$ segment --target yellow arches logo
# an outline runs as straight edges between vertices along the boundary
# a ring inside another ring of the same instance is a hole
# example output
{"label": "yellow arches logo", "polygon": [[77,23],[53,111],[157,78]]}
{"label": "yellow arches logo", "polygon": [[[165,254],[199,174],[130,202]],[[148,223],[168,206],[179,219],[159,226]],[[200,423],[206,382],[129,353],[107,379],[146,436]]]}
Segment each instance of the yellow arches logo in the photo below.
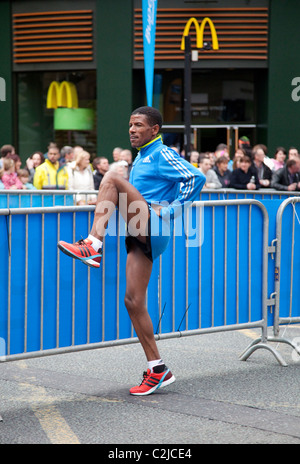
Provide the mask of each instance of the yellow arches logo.
{"label": "yellow arches logo", "polygon": [[54,80],[50,85],[48,90],[47,97],[47,108],[51,108],[55,109],[59,107],[74,108],[78,108],[78,98],[77,91],[75,86],[72,82],[64,81],[60,83]]}
{"label": "yellow arches logo", "polygon": [[203,41],[204,29],[207,22],[211,30],[212,41],[212,48],[217,51],[219,48],[218,40],[216,31],[213,23],[209,17],[205,17],[202,21],[200,26],[198,21],[195,17],[191,17],[186,24],[182,38],[181,45],[181,50],[185,50],[185,36],[188,36],[191,25],[194,24],[196,29],[196,40],[197,48],[202,49],[203,47]]}

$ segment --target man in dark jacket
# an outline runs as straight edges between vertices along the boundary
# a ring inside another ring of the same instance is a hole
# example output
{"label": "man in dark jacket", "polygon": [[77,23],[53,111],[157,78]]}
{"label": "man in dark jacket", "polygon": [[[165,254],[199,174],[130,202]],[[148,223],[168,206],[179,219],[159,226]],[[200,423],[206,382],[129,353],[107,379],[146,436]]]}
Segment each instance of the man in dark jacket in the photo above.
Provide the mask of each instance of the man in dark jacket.
{"label": "man in dark jacket", "polygon": [[256,190],[260,188],[260,186],[256,168],[251,164],[251,160],[248,156],[244,155],[240,160],[240,168],[234,169],[231,175],[230,184],[231,188],[247,190]]}
{"label": "man in dark jacket", "polygon": [[98,157],[93,160],[94,175],[94,184],[95,190],[99,190],[100,184],[106,172],[108,172],[109,168],[109,163],[107,158],[103,157]]}
{"label": "man in dark jacket", "polygon": [[277,190],[282,191],[300,191],[300,169],[299,162],[294,159],[287,160],[286,166],[274,172],[273,175],[271,186]]}

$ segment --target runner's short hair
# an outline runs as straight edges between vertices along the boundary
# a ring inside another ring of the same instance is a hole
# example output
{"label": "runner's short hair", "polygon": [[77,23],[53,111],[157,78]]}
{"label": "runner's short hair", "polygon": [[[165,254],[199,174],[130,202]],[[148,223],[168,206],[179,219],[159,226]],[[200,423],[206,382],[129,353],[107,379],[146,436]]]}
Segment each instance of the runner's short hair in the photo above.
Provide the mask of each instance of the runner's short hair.
{"label": "runner's short hair", "polygon": [[157,124],[159,125],[159,129],[161,129],[163,121],[162,120],[162,116],[160,112],[155,108],[147,106],[143,106],[136,109],[132,112],[132,115],[137,114],[142,114],[146,116],[150,125],[153,126]]}

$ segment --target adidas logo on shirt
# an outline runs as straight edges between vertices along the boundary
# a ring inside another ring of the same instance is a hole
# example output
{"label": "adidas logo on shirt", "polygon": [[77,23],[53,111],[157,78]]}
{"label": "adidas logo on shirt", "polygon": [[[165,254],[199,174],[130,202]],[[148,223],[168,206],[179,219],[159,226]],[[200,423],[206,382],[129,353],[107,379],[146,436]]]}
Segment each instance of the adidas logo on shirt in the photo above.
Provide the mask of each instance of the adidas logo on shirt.
{"label": "adidas logo on shirt", "polygon": [[143,163],[151,163],[150,155],[148,155],[143,161]]}

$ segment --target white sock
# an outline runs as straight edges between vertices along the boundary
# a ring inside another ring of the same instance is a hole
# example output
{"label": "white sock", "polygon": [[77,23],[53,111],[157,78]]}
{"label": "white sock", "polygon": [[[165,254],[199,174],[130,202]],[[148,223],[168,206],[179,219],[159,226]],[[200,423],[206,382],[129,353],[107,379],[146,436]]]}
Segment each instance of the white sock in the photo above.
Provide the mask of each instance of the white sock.
{"label": "white sock", "polygon": [[148,366],[148,370],[149,368],[151,372],[153,372],[153,368],[158,365],[162,365],[164,364],[162,360],[160,359],[156,360],[150,361],[147,362]]}
{"label": "white sock", "polygon": [[102,248],[103,242],[95,237],[89,234],[87,238],[92,241],[92,246],[95,251],[98,252],[99,249]]}

